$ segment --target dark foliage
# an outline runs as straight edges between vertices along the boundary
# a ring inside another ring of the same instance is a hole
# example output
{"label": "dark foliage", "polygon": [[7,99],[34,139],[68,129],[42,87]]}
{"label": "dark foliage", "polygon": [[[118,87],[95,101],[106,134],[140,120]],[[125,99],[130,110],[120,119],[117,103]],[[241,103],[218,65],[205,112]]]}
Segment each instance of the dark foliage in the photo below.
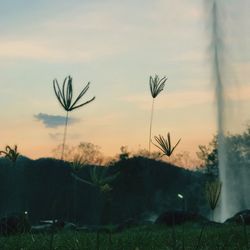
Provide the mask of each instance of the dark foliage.
{"label": "dark foliage", "polygon": [[[250,175],[250,125],[248,125],[246,129],[243,133],[237,134],[227,134],[224,139],[225,139],[225,148],[226,168],[225,173],[227,177],[227,183],[230,183],[230,190],[237,190],[237,194],[230,196],[232,203],[236,204],[240,211],[249,208],[250,198],[247,194],[248,190],[250,190],[250,181],[249,183]],[[218,161],[218,141],[216,136],[213,140],[208,146],[200,146],[200,152],[198,152],[198,156],[203,160],[203,168],[202,166],[203,173],[205,173],[208,179],[215,179],[219,176]]]}
{"label": "dark foliage", "polygon": [[[250,153],[250,125],[248,125],[246,129],[243,133],[239,134],[227,134],[225,137],[225,146],[227,157],[228,158],[227,163],[230,168],[234,170],[236,176],[240,169],[244,169],[247,173],[249,171]],[[214,137],[208,146],[202,145],[199,146],[199,152],[197,152],[197,156],[203,161],[202,169],[203,167],[204,172],[208,177],[217,178],[219,174],[218,165],[218,136],[214,136]]]}
{"label": "dark foliage", "polygon": [[241,211],[237,213],[232,217],[226,220],[226,223],[234,223],[243,224],[250,225],[250,210],[245,210]]}
{"label": "dark foliage", "polygon": [[28,216],[24,213],[20,213],[22,214],[18,214],[6,216],[0,219],[0,235],[9,236],[7,235],[22,233],[29,232],[31,229],[31,225],[29,221]]}
{"label": "dark foliage", "polygon": [[197,213],[192,212],[188,211],[176,210],[171,210],[173,211],[169,211],[162,213],[158,218],[157,217],[156,224],[163,224],[169,226],[171,226],[183,224],[189,222],[200,222],[202,223],[207,221],[206,219]]}
{"label": "dark foliage", "polygon": [[[118,176],[110,183],[112,190],[107,192],[103,192],[98,188],[78,181],[72,178],[71,174],[73,170],[70,163],[59,160],[47,158],[36,160],[30,160],[21,156],[17,161],[15,168],[10,166],[10,162],[3,158],[0,158],[0,192],[1,198],[0,215],[4,216],[8,212],[19,212],[28,211],[30,220],[34,223],[39,223],[40,220],[55,219],[74,222],[77,224],[85,224],[92,225],[112,223],[119,224],[131,219],[136,220],[147,220],[148,214],[158,214],[164,211],[172,209],[180,209],[182,205],[176,194],[181,193],[185,196],[187,209],[199,212],[206,212],[203,207],[206,207],[203,191],[203,174],[196,172],[183,169],[163,162],[141,157],[137,157],[120,160],[109,167],[97,167],[101,171],[106,171],[106,174],[111,176],[119,172]],[[86,165],[77,172],[77,176],[86,180],[90,180],[90,170],[93,166]]]}

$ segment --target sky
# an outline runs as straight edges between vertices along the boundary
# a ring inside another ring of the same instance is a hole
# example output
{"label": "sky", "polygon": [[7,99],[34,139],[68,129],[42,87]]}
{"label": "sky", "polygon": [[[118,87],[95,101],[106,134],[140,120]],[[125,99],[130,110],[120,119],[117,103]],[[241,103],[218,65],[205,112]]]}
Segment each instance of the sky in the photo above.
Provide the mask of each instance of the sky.
{"label": "sky", "polygon": [[[200,144],[208,144],[216,132],[216,118],[215,93],[211,65],[211,26],[209,21],[211,6],[207,5],[201,0],[142,0],[133,1],[105,0],[50,0],[24,1],[14,0],[6,1],[0,0],[0,88],[1,121],[0,126],[0,148],[17,143],[20,153],[34,159],[53,156],[52,152],[62,141],[65,112],[59,104],[53,90],[53,80],[57,79],[60,85],[66,76],[72,76],[75,96],[89,81],[91,86],[82,100],[87,100],[95,96],[96,98],[93,102],[77,110],[70,112],[70,122],[68,130],[67,145],[75,146],[82,142],[90,142],[100,146],[103,153],[108,156],[118,154],[121,146],[127,146],[130,151],[148,147],[149,125],[152,98],[149,89],[149,75],[168,76],[165,88],[156,99],[152,135],[166,135],[170,131],[173,142],[182,138],[177,150],[190,152],[194,157]],[[225,62],[223,70],[227,84],[226,94],[228,107],[227,114],[228,127],[233,130],[242,129],[249,120],[250,84],[249,78],[250,60],[249,46],[250,42],[249,28],[250,24],[248,15],[250,8],[249,0],[229,1],[225,4],[218,0],[221,9],[220,16],[223,26],[222,37],[225,43]]]}

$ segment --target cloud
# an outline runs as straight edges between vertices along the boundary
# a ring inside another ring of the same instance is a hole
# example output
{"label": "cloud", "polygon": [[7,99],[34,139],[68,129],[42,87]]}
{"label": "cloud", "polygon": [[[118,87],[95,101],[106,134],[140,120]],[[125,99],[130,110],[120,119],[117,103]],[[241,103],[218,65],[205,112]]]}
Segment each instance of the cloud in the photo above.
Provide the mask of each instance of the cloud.
{"label": "cloud", "polygon": [[[71,6],[58,14],[55,14],[39,21],[39,30],[34,28],[31,32],[20,34],[13,39],[13,37],[0,39],[0,56],[4,58],[17,59],[26,59],[43,61],[48,62],[72,62],[77,63],[98,61],[101,59],[130,54],[134,57],[134,53],[138,51],[145,54],[145,50],[149,50],[161,53],[165,51],[169,58],[174,57],[175,60],[180,60],[180,54],[185,53],[191,49],[195,54],[200,43],[199,39],[193,39],[194,35],[192,32],[182,32],[187,29],[184,25],[188,26],[187,21],[196,22],[199,15],[200,9],[195,5],[185,4],[185,11],[183,12],[183,3],[179,4],[175,3],[167,3],[163,0],[158,0],[153,5],[153,10],[151,3],[145,4],[143,9],[139,4],[120,4],[115,1],[110,1],[103,3],[98,1],[94,1],[88,6],[84,3]],[[182,43],[193,38],[192,42],[184,43],[193,45],[186,48]],[[170,8],[174,10],[169,12],[166,16],[166,11]],[[152,47],[155,42],[158,45]],[[128,13],[130,16],[129,20],[127,17]],[[181,15],[182,18],[177,18]]]}
{"label": "cloud", "polygon": [[[162,110],[167,108],[169,109],[173,109],[182,108],[195,105],[199,105],[213,102],[213,93],[208,91],[188,90],[190,91],[180,91],[172,93],[166,93],[165,98],[163,95],[159,96],[158,100],[156,101],[158,102],[155,108],[159,110]],[[126,102],[131,103],[143,110],[150,110],[152,99],[149,93],[148,94],[144,93],[146,94],[140,94],[125,96],[121,97],[121,100]]]}
{"label": "cloud", "polygon": [[97,47],[87,49],[80,45],[69,47],[62,43],[55,45],[56,41],[47,41],[41,38],[42,42],[37,41],[36,39],[31,38],[28,40],[21,39],[14,41],[0,41],[0,56],[4,58],[17,59],[26,59],[43,61],[48,62],[88,62],[102,57],[111,55],[115,53],[113,48],[108,48],[103,46]]}
{"label": "cloud", "polygon": [[[46,126],[44,127],[51,128],[55,128],[61,126],[63,126],[65,123],[65,118],[64,116],[54,115],[49,115],[44,113],[40,113],[33,116],[40,121]],[[80,119],[73,118],[69,118],[68,123],[68,124],[72,124],[78,122],[79,120]]]}
{"label": "cloud", "polygon": [[[164,93],[160,94],[157,101],[157,105],[154,107],[158,110],[171,109],[176,109],[189,107],[199,105],[212,105],[216,103],[215,94],[213,89],[205,90],[189,90],[172,92],[168,92],[163,95]],[[245,102],[250,100],[250,86],[234,85],[235,86],[230,86],[226,88],[225,93],[225,102],[232,102],[236,103]],[[137,94],[124,96],[120,97],[120,100],[125,102],[130,103],[136,106],[142,110],[150,110],[151,106],[152,99],[149,93],[143,93],[141,94]]]}

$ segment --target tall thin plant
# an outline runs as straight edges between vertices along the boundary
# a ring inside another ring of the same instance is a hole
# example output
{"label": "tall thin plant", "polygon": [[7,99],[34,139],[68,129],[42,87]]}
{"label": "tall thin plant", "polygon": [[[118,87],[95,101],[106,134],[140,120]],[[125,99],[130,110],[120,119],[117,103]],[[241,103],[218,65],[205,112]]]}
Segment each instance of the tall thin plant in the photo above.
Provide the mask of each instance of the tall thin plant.
{"label": "tall thin plant", "polygon": [[73,91],[72,78],[73,77],[69,76],[64,79],[64,81],[61,88],[59,85],[57,79],[54,79],[53,84],[54,91],[57,98],[59,102],[66,112],[65,124],[64,131],[62,147],[62,152],[61,159],[63,160],[64,155],[64,151],[66,140],[67,130],[68,124],[69,112],[73,110],[81,107],[91,102],[96,98],[94,97],[87,101],[79,104],[79,102],[89,88],[90,82],[87,83],[87,84],[82,90],[75,100],[73,102]]}
{"label": "tall thin plant", "polygon": [[149,82],[151,95],[153,99],[152,100],[151,112],[150,119],[149,137],[149,153],[150,155],[151,148],[151,144],[152,126],[153,121],[154,107],[155,99],[164,88],[165,86],[165,82],[167,81],[167,77],[159,78],[158,74],[157,76],[156,74],[155,77],[150,76]]}

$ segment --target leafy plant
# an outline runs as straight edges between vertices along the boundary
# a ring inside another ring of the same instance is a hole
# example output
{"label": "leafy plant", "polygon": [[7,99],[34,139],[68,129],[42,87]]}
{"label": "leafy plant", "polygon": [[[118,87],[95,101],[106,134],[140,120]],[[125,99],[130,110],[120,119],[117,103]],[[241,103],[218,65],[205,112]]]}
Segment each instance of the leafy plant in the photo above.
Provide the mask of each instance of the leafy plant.
{"label": "leafy plant", "polygon": [[0,151],[0,155],[3,154],[5,155],[5,157],[12,161],[13,164],[15,164],[17,159],[19,155],[18,151],[17,150],[17,145],[14,146],[14,148],[11,148],[11,147],[7,145],[5,148],[5,151]]}
{"label": "leafy plant", "polygon": [[111,182],[115,180],[119,173],[118,173],[108,176],[107,173],[106,169],[102,169],[99,167],[95,166],[90,168],[90,180],[86,180],[79,177],[76,174],[72,173],[71,174],[72,177],[77,180],[83,183],[96,187],[100,189],[100,191],[105,192],[109,191],[112,189],[110,185]]}
{"label": "leafy plant", "polygon": [[74,171],[74,172],[78,172],[84,165],[84,161],[82,156],[78,154],[76,154],[75,156],[74,154],[73,162],[70,163],[72,164],[70,164],[72,168]]}
{"label": "leafy plant", "polygon": [[214,217],[214,211],[218,203],[221,192],[222,184],[217,178],[216,180],[212,181],[206,183],[205,187],[205,191],[206,197],[213,214],[213,217]]}
{"label": "leafy plant", "polygon": [[181,140],[180,138],[177,143],[172,147],[171,142],[170,133],[168,133],[167,136],[167,138],[165,138],[161,135],[160,134],[157,138],[157,136],[154,136],[155,139],[158,144],[159,145],[157,145],[152,142],[153,144],[154,145],[163,152],[163,154],[162,156],[166,155],[166,156],[170,157],[173,152]]}
{"label": "leafy plant", "polygon": [[167,81],[167,77],[164,76],[164,77],[160,79],[158,75],[155,75],[155,77],[150,76],[149,82],[151,95],[153,99],[152,102],[151,112],[150,121],[149,141],[149,152],[150,154],[151,146],[151,141],[152,127],[153,117],[154,109],[154,105],[155,99],[164,88],[165,86],[165,82]]}
{"label": "leafy plant", "polygon": [[74,101],[73,100],[73,91],[72,78],[73,77],[69,76],[64,79],[64,81],[62,87],[59,86],[57,79],[56,78],[53,82],[53,86],[55,94],[59,102],[66,112],[65,125],[63,140],[62,149],[62,153],[61,158],[63,161],[65,143],[66,141],[67,128],[68,122],[68,113],[73,110],[81,107],[91,102],[96,98],[94,97],[87,101],[80,104],[78,104],[81,99],[87,91],[89,88],[90,82],[87,83],[87,84],[80,93]]}

